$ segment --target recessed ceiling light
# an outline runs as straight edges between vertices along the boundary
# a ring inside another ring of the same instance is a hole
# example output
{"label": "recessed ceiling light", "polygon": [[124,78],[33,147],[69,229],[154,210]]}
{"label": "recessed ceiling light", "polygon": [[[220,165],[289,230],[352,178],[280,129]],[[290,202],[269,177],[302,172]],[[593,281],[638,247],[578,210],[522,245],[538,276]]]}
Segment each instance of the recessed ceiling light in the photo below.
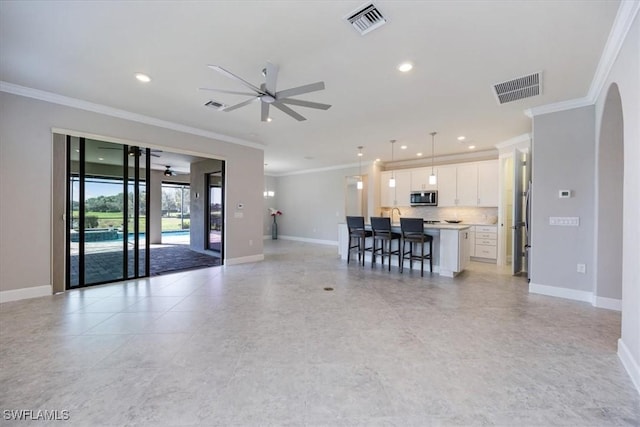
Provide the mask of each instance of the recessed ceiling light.
{"label": "recessed ceiling light", "polygon": [[418,155],[416,156],[420,156],[419,157],[423,155],[424,154],[420,152],[416,154]]}
{"label": "recessed ceiling light", "polygon": [[151,81],[151,78],[147,75],[143,73],[136,73],[135,76],[138,81],[145,83],[147,83]]}
{"label": "recessed ceiling light", "polygon": [[272,122],[272,118],[270,117],[268,117],[267,120],[267,122]]}
{"label": "recessed ceiling light", "polygon": [[477,147],[475,145],[471,145],[467,147],[470,149],[474,149]]}
{"label": "recessed ceiling light", "polygon": [[460,136],[456,138],[458,139],[456,140],[461,141],[463,141],[467,138],[464,136]]}
{"label": "recessed ceiling light", "polygon": [[409,62],[403,62],[405,63],[401,63],[397,68],[398,70],[402,72],[406,72],[410,71],[413,67],[413,65]]}
{"label": "recessed ceiling light", "polygon": [[406,145],[402,145],[400,148],[404,150],[408,148],[407,147]]}

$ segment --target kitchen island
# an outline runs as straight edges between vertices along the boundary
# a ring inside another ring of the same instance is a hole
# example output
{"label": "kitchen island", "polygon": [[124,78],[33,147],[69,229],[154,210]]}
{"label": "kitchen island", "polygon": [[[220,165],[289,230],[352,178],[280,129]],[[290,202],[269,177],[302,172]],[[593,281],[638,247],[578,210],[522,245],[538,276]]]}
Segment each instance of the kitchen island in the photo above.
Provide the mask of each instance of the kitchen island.
{"label": "kitchen island", "polygon": [[[438,224],[425,224],[425,234],[433,236],[433,266],[434,272],[447,277],[454,277],[465,269],[468,265],[470,257],[469,234],[470,225],[462,224],[436,223]],[[348,246],[348,228],[344,222],[339,225],[339,254],[343,260],[347,260]],[[392,224],[392,231],[400,233],[400,224]],[[365,252],[365,261],[371,262],[371,252]],[[405,260],[404,267],[409,267],[409,261]],[[393,257],[393,261],[397,265],[397,258]],[[397,248],[397,242],[394,242],[394,249]],[[368,223],[365,228],[370,229]],[[369,246],[370,239],[366,239]]]}

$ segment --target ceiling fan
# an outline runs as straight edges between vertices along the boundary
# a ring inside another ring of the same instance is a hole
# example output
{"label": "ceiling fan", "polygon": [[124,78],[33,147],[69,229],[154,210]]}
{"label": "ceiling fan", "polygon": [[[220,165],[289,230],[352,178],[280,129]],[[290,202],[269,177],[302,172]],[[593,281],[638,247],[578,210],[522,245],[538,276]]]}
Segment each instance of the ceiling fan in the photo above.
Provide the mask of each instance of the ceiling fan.
{"label": "ceiling fan", "polygon": [[[130,146],[128,149],[128,156],[132,156],[136,155],[136,151],[140,154],[148,153],[150,156],[155,157],[160,157],[160,155],[155,153],[159,153],[163,152],[162,150],[145,148]],[[99,149],[106,150],[121,150],[121,148],[113,147],[98,147]]]}
{"label": "ceiling fan", "polygon": [[269,121],[269,108],[271,105],[297,120],[303,122],[306,118],[284,104],[324,110],[330,109],[331,105],[295,99],[290,97],[312,92],[326,89],[325,88],[324,82],[318,82],[288,89],[276,91],[276,87],[278,72],[278,66],[267,61],[266,68],[262,70],[265,77],[265,83],[262,83],[259,88],[221,67],[217,65],[208,65],[208,67],[226,76],[239,82],[246,87],[253,91],[253,93],[219,89],[201,88],[201,90],[207,90],[216,92],[251,96],[251,98],[238,104],[222,108],[222,111],[229,112],[247,105],[258,100],[261,101],[261,122]]}
{"label": "ceiling fan", "polygon": [[163,174],[165,175],[163,176],[174,176],[178,174],[175,171],[171,170],[171,166],[169,165],[165,165],[166,168]]}

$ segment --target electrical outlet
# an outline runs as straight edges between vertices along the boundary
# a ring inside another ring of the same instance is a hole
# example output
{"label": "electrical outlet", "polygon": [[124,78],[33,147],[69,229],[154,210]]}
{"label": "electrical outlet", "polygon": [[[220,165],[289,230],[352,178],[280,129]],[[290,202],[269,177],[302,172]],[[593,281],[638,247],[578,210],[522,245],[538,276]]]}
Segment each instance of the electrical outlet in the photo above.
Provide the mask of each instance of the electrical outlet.
{"label": "electrical outlet", "polygon": [[585,274],[586,272],[586,265],[584,264],[577,264],[577,271],[578,273]]}

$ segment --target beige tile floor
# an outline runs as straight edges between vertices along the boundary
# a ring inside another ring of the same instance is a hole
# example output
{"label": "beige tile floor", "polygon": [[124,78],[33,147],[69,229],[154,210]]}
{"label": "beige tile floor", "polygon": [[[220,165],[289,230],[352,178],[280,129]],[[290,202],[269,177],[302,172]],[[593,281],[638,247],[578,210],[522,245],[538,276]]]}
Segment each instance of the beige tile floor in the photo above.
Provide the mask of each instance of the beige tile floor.
{"label": "beige tile floor", "polygon": [[[265,242],[265,262],[181,273],[75,291],[66,294],[2,304],[0,308],[0,410],[69,410],[70,421],[51,421],[50,425],[99,426],[475,426],[640,426],[640,398],[615,354],[621,314],[577,302],[527,293],[527,282],[491,265],[476,263],[457,279],[385,271],[338,260],[335,248],[282,240]],[[0,425],[14,425],[2,418]]]}

